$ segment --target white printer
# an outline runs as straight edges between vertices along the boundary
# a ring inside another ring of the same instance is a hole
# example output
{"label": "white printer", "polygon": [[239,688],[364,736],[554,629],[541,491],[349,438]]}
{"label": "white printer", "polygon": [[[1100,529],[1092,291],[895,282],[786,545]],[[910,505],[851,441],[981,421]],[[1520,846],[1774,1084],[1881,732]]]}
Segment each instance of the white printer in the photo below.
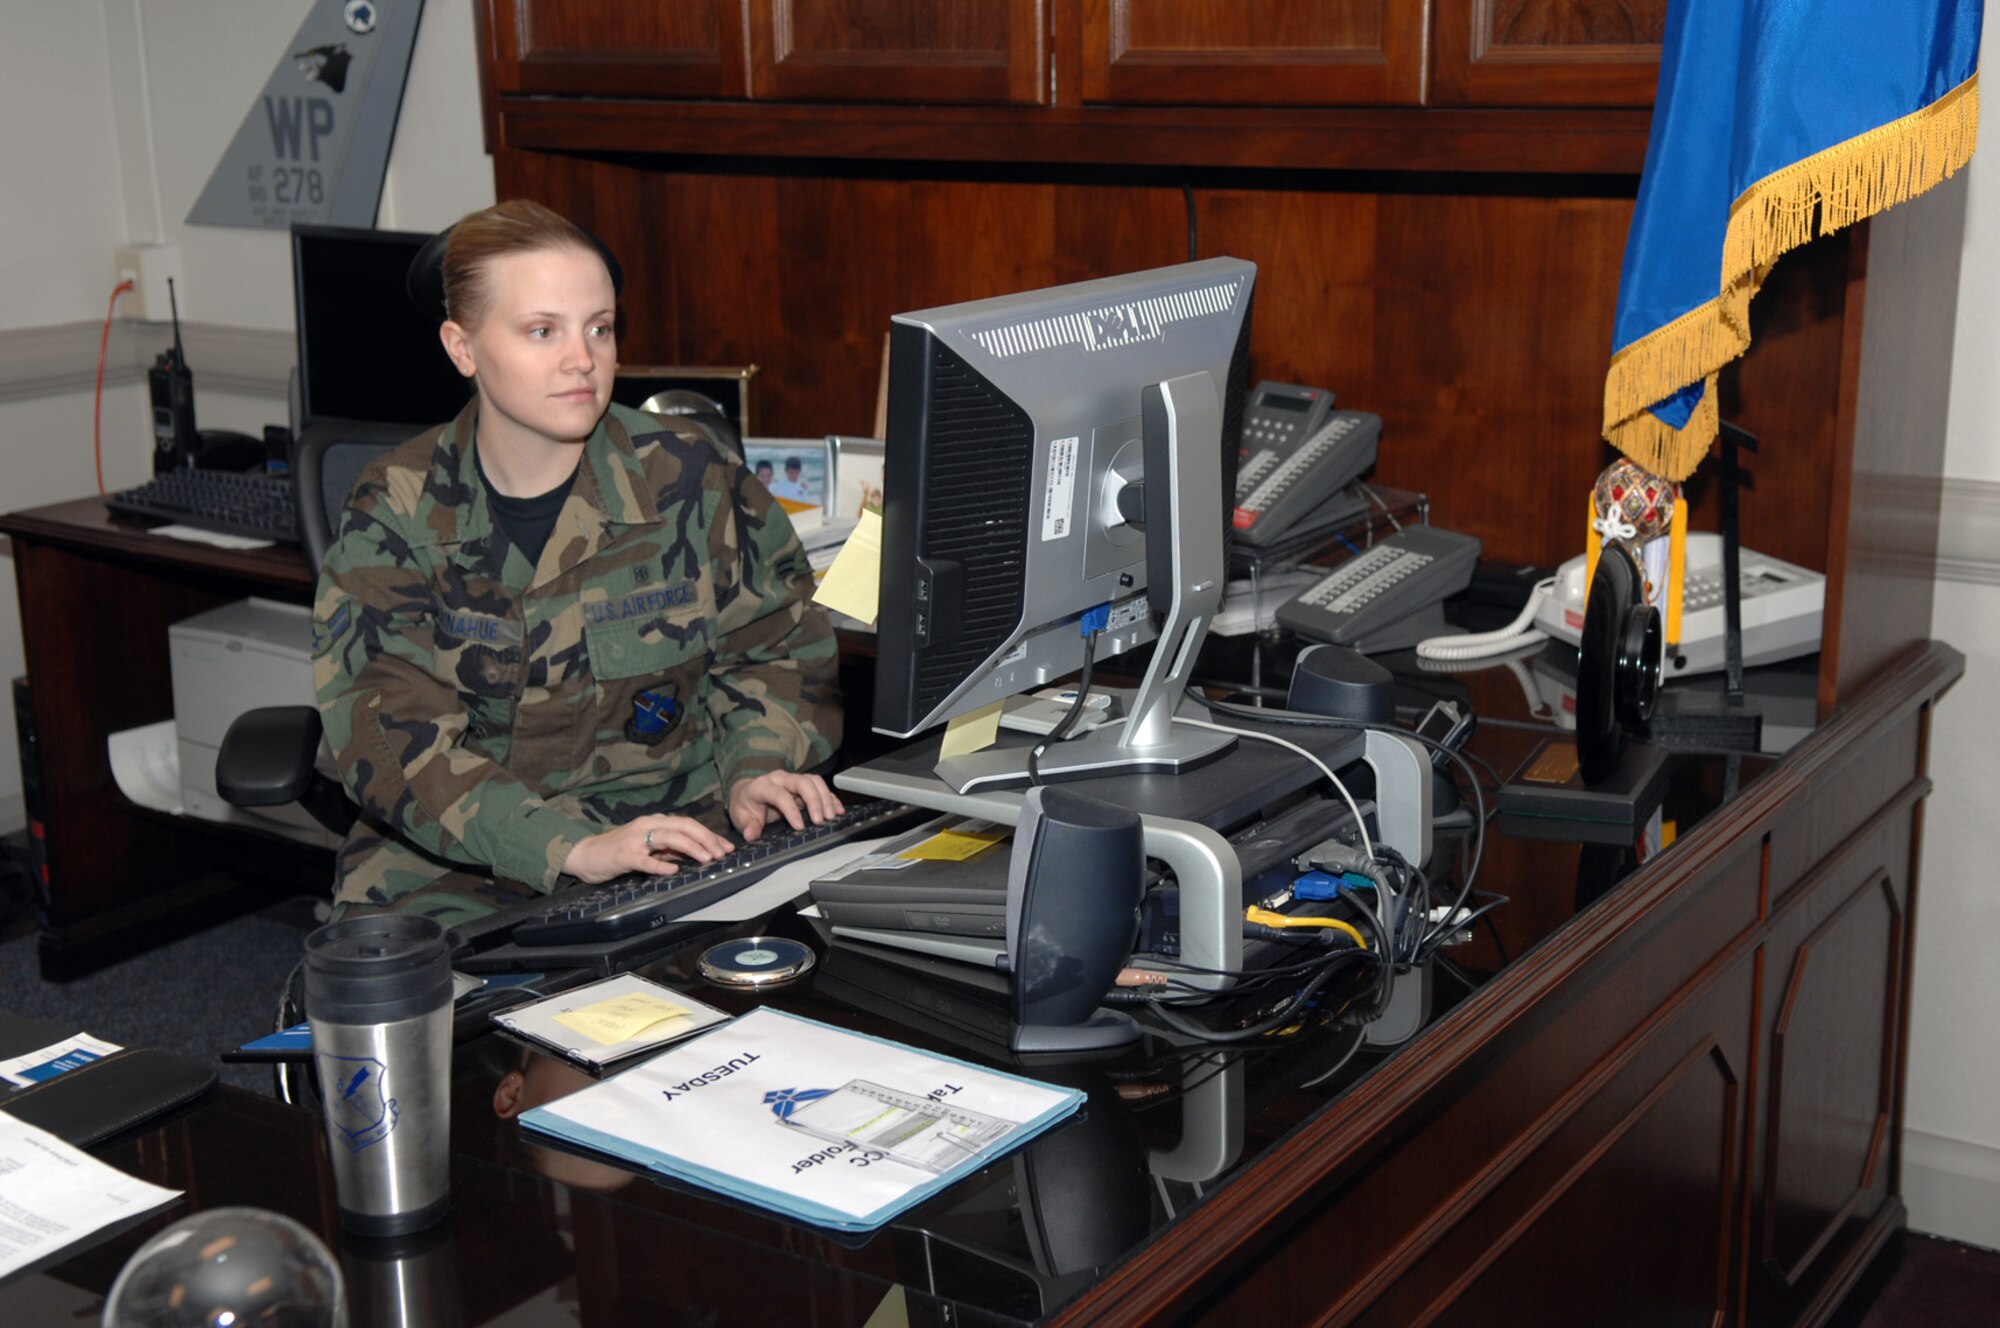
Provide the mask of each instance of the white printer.
{"label": "white printer", "polygon": [[[246,825],[331,848],[340,842],[295,804],[251,810],[233,807],[216,795],[214,772],[220,745],[230,724],[243,712],[266,706],[316,704],[312,670],[312,628],[309,608],[250,597],[174,623],[168,628],[172,687],[182,793],[187,814],[209,820]],[[319,763],[323,770],[334,771],[330,755],[323,743]]]}

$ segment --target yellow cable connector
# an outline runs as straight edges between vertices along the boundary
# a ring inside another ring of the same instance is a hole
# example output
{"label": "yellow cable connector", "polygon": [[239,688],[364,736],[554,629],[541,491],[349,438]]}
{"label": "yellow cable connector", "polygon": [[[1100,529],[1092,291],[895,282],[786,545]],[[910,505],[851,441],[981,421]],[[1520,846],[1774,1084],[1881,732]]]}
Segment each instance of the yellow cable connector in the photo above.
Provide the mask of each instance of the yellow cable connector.
{"label": "yellow cable connector", "polygon": [[1361,949],[1368,949],[1366,939],[1358,929],[1344,920],[1329,917],[1285,915],[1259,906],[1250,906],[1245,911],[1245,921],[1260,925],[1284,929],[1307,928],[1330,928],[1348,934]]}

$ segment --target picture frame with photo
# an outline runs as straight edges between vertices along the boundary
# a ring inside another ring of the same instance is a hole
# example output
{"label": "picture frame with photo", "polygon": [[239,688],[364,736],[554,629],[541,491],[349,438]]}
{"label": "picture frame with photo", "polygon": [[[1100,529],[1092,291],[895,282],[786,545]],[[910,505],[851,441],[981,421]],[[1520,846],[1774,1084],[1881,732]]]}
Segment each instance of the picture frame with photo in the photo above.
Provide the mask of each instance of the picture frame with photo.
{"label": "picture frame with photo", "polygon": [[746,438],[744,442],[745,463],[789,512],[796,513],[823,507],[829,490],[830,458],[825,441],[821,439]]}
{"label": "picture frame with photo", "polygon": [[866,508],[880,509],[882,503],[885,445],[883,440],[857,436],[829,435],[826,440],[826,450],[829,460],[832,496],[828,504],[829,517],[840,520],[857,521]]}

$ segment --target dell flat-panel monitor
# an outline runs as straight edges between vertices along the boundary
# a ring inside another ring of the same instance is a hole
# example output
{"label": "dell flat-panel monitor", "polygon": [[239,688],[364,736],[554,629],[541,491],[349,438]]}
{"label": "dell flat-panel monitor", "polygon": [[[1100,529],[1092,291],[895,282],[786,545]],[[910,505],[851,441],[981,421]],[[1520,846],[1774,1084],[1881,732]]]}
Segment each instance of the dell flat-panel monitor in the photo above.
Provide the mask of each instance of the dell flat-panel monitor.
{"label": "dell flat-panel monitor", "polygon": [[412,258],[431,237],[426,234],[331,226],[295,225],[292,236],[301,429],[319,421],[335,420],[406,426],[411,434],[452,419],[471,397],[471,383],[451,365],[438,336],[443,310],[427,315],[407,295],[406,277]]}
{"label": "dell flat-panel monitor", "polygon": [[[1191,655],[1223,595],[1226,528],[1245,385],[1255,265],[1219,258],[1088,282],[898,315],[892,321],[875,723],[878,730],[904,737],[1075,672],[1083,664],[1086,624],[1105,618],[1094,651],[1101,658],[1165,637],[1135,712],[1108,741],[1126,746],[1125,756],[1101,768],[1178,769],[1184,758],[1164,755],[1167,728]],[[1162,760],[1130,760],[1135,744],[1160,750]],[[1138,715],[1150,693],[1165,709]],[[977,784],[939,768],[960,788]]]}

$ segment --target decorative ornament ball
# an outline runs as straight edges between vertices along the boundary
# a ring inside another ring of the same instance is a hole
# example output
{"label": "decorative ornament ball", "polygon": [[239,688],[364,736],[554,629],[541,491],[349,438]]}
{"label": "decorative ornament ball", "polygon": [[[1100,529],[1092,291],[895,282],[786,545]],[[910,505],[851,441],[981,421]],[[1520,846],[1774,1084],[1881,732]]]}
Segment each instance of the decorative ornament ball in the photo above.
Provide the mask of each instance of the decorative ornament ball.
{"label": "decorative ornament ball", "polygon": [[1601,535],[1644,542],[1668,533],[1674,509],[1680,494],[1679,485],[1650,472],[1631,460],[1622,458],[1605,469],[1596,480],[1593,493],[1594,524]]}
{"label": "decorative ornament ball", "polygon": [[120,1272],[107,1297],[102,1320],[104,1328],[348,1328],[344,1282],[338,1264],[320,1239],[297,1221],[271,1211],[247,1207],[227,1207],[203,1211],[171,1225],[142,1245]]}

